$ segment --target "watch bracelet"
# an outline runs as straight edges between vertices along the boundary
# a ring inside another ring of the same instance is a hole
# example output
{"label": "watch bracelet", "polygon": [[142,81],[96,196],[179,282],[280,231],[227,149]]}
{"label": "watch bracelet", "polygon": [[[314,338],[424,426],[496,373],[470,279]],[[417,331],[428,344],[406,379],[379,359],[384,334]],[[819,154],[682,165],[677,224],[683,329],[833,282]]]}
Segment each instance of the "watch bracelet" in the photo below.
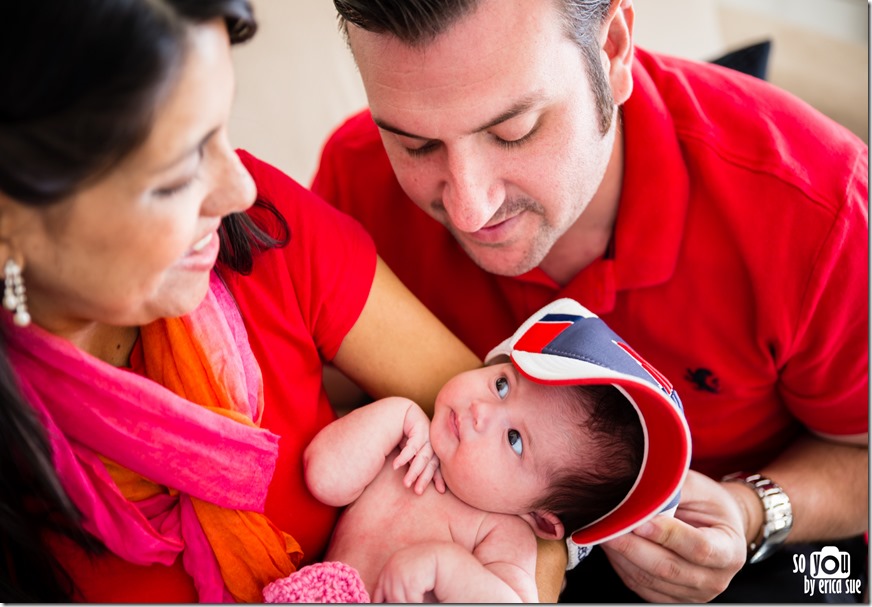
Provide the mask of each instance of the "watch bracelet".
{"label": "watch bracelet", "polygon": [[[741,482],[753,489],[760,500],[763,511],[763,518],[760,528],[748,545],[747,562],[751,565],[766,559],[783,544],[792,527],[793,519],[792,509],[789,497],[778,484],[758,473],[749,473],[742,471],[723,476],[720,482]],[[772,537],[772,544],[766,541]]]}

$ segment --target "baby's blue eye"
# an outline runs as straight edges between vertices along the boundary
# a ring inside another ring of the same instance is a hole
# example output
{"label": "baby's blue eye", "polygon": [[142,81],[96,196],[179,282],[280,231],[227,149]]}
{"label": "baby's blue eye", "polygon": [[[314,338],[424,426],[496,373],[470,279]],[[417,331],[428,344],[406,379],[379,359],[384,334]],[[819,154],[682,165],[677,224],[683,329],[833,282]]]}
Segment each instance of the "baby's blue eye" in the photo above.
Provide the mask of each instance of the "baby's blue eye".
{"label": "baby's blue eye", "polygon": [[509,384],[507,378],[500,376],[502,377],[497,378],[495,385],[496,387],[497,393],[500,399],[505,399],[508,394],[509,390]]}
{"label": "baby's blue eye", "polygon": [[511,429],[508,432],[508,441],[510,446],[517,455],[522,455],[523,449],[523,444],[520,433],[517,430]]}

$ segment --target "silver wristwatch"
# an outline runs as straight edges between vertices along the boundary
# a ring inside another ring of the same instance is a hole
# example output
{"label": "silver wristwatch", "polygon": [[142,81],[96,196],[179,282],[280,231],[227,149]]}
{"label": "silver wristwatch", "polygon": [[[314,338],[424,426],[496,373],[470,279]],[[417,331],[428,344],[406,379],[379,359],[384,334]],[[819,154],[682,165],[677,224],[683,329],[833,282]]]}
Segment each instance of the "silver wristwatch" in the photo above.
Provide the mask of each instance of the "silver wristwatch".
{"label": "silver wristwatch", "polygon": [[737,472],[721,478],[721,482],[743,482],[754,490],[760,498],[763,507],[764,517],[762,526],[756,537],[749,543],[747,562],[753,564],[760,562],[778,550],[785,541],[792,527],[793,521],[792,507],[789,498],[779,485],[759,474],[751,474],[744,472]]}

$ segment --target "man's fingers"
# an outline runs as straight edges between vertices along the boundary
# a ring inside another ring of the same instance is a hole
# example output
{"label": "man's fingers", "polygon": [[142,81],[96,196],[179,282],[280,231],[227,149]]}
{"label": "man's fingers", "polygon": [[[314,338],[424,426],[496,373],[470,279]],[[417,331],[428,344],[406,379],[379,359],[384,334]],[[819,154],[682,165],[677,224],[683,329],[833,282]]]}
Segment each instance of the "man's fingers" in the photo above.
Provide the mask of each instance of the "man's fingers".
{"label": "man's fingers", "polygon": [[702,580],[692,565],[680,558],[673,552],[651,540],[630,534],[602,545],[611,561],[619,559],[625,574],[632,579],[634,587],[658,587],[660,591],[674,596],[675,587],[689,588],[698,585]]}
{"label": "man's fingers", "polygon": [[735,542],[729,531],[718,527],[695,528],[679,520],[668,517],[656,517],[633,532],[607,543],[603,547],[616,570],[629,587],[647,600],[662,600],[655,595],[666,595],[673,601],[708,601],[722,592],[744,561],[744,553],[735,554]]}
{"label": "man's fingers", "polygon": [[650,573],[640,568],[620,553],[607,550],[608,557],[613,567],[628,588],[637,593],[640,597],[649,602],[659,603],[678,602],[689,602],[692,589],[669,580],[657,578]]}
{"label": "man's fingers", "polygon": [[714,527],[696,528],[678,519],[665,516],[658,516],[633,531],[633,535],[651,541],[676,554],[687,562],[704,567],[717,569],[736,566],[741,567],[742,562],[737,564],[736,543],[732,530],[726,527]]}

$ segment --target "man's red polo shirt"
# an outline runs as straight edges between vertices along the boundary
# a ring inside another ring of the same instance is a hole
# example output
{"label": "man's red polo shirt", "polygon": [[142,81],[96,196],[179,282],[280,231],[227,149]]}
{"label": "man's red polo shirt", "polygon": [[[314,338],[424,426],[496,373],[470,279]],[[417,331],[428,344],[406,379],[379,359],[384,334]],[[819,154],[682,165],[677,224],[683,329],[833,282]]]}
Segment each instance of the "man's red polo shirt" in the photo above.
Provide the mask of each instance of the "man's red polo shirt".
{"label": "man's red polo shirt", "polygon": [[637,49],[633,68],[634,92],[622,109],[625,150],[624,180],[610,256],[593,262],[563,289],[538,269],[514,278],[490,275],[475,266],[444,228],[421,212],[400,189],[368,111],[349,118],[327,142],[313,190],[362,222],[372,235],[381,256],[418,297],[480,356],[508,336],[535,310],[558,297],[573,297],[596,313],[675,383],[684,403],[693,438],[693,468],[714,476],[743,468],[756,469],[781,451],[804,426],[820,433],[845,437],[868,432],[868,149],[862,141],[800,101],[762,81],[717,66],[660,56]]}

